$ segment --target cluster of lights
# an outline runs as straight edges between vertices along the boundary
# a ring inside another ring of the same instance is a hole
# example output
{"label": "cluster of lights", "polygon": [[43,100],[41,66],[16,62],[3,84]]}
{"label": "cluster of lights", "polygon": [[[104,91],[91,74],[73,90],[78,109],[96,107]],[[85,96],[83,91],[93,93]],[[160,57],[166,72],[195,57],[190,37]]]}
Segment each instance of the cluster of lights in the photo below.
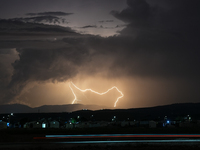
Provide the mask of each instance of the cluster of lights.
{"label": "cluster of lights", "polygon": [[71,83],[70,81],[69,86],[74,96],[74,100],[72,101],[72,105],[73,104],[78,101],[77,98],[76,94],[74,92],[72,87],[70,86],[72,85],[77,89],[82,92],[85,92],[90,91],[94,93],[99,95],[103,95],[107,93],[111,90],[115,89],[122,95],[118,97],[114,104],[114,107],[116,107],[116,105],[119,99],[123,97],[125,95],[115,86],[114,86],[106,91],[107,92],[100,93],[95,91],[91,89],[87,89],[83,90],[79,88],[72,82]]}

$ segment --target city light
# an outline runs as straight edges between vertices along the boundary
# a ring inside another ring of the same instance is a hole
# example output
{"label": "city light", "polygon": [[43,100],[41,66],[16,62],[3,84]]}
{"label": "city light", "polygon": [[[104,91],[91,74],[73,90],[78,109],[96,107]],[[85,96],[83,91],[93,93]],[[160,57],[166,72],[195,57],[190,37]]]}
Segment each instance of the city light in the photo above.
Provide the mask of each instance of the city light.
{"label": "city light", "polygon": [[95,91],[91,89],[87,89],[83,90],[79,88],[72,82],[71,83],[70,81],[69,86],[74,96],[74,100],[72,102],[73,105],[77,100],[78,102],[76,94],[74,92],[72,87],[70,86],[72,85],[77,89],[82,92],[90,91],[94,93],[99,95],[103,95],[114,89],[116,89],[121,95],[122,96],[118,97],[114,104],[114,107],[116,107],[117,103],[119,100],[119,99],[123,97],[125,95],[115,86],[114,86],[106,91],[107,92],[100,93]]}
{"label": "city light", "polygon": [[43,123],[42,126],[42,128],[46,128],[46,123]]}

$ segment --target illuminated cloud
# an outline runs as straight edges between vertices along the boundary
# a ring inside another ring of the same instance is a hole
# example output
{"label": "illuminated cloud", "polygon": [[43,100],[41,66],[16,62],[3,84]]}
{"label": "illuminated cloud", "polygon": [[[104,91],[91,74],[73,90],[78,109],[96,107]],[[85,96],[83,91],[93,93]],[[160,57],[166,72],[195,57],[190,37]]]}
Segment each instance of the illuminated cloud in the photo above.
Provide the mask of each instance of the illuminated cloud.
{"label": "illuminated cloud", "polygon": [[124,95],[116,86],[114,86],[112,87],[105,92],[100,93],[95,91],[91,89],[87,89],[83,90],[79,88],[72,82],[71,83],[70,81],[69,86],[74,96],[74,100],[72,101],[72,105],[73,104],[78,101],[77,98],[76,94],[74,92],[72,87],[70,86],[72,85],[77,89],[82,92],[85,92],[90,91],[96,94],[100,95],[104,95],[108,93],[110,91],[114,89],[115,89],[122,95],[120,96],[116,99],[116,100],[114,104],[114,107],[116,107],[117,103],[121,97],[122,99]]}
{"label": "illuminated cloud", "polygon": [[[9,89],[5,92],[1,89],[1,103],[6,103],[12,101],[17,97],[30,82],[51,82],[55,83],[60,82],[65,82],[78,76],[85,76],[87,79],[94,76],[101,77],[108,79],[128,79],[132,82],[128,82],[122,88],[117,86],[126,96],[127,107],[135,104],[132,99],[137,95],[142,99],[141,102],[150,105],[155,104],[162,100],[166,103],[179,102],[183,99],[192,97],[193,101],[198,101],[200,97],[198,92],[200,80],[199,78],[200,74],[199,67],[200,62],[199,43],[199,30],[200,22],[199,18],[200,10],[198,6],[200,6],[200,1],[178,0],[174,1],[168,0],[164,0],[160,3],[153,0],[127,0],[127,8],[120,11],[112,10],[110,14],[127,24],[124,29],[120,31],[118,36],[103,37],[92,35],[85,35],[76,33],[69,27],[65,28],[56,26],[50,26],[31,23],[27,24],[10,20],[0,20],[0,45],[1,49],[8,49],[15,48],[19,56],[15,57],[16,62],[12,60],[11,72],[7,72],[9,77],[5,85]],[[3,75],[5,70],[7,60],[1,60],[2,67],[1,71]],[[137,86],[141,90],[136,93],[131,92],[126,92]],[[133,81],[140,80],[140,82],[135,85]],[[0,81],[3,82],[4,78],[2,74]],[[171,92],[171,100],[167,100]],[[88,28],[93,26],[85,26]]]}

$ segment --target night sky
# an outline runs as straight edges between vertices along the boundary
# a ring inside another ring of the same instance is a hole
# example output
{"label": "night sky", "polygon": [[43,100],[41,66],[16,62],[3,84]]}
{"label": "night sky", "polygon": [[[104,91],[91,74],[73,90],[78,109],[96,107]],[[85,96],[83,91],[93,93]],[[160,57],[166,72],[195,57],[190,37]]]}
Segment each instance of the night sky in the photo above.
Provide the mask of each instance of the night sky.
{"label": "night sky", "polygon": [[[114,85],[125,95],[117,102],[117,108],[132,108],[156,106],[175,103],[200,102],[200,57],[200,46],[199,42],[200,38],[200,0],[55,0],[0,0],[0,104],[9,104],[18,103],[27,105],[33,107],[44,105],[59,105],[72,103],[74,96],[69,87],[71,81],[77,86],[83,90],[89,88],[99,92],[105,92]],[[89,92],[84,93],[72,87],[78,99],[78,103],[85,104],[94,104],[112,107],[120,93],[115,89],[102,96]]]}

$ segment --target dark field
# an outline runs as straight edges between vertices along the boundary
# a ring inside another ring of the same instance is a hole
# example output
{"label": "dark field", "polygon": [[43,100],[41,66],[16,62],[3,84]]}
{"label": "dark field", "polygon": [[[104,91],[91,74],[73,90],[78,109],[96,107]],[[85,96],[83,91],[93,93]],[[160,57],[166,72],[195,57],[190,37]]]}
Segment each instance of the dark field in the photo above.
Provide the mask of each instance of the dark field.
{"label": "dark field", "polygon": [[[146,128],[138,128],[140,127],[135,128],[131,127],[132,128],[110,127],[105,128],[97,128],[75,129],[10,129],[0,130],[0,150],[12,150],[10,149],[18,150],[36,150],[34,149],[41,150],[62,150],[66,149],[75,150],[81,149],[86,150],[99,150],[103,149],[108,150],[120,150],[122,149],[127,150],[131,149],[146,150],[156,150],[160,149],[167,150],[183,149],[181,150],[189,149],[191,150],[200,148],[200,143],[197,142],[193,143],[125,143],[121,144],[119,143],[85,144],[76,144],[58,143],[65,141],[60,139],[48,140],[45,139],[41,140],[36,140],[32,137],[43,137],[48,134],[61,134],[65,135],[88,134],[121,134],[119,133],[126,134],[200,134],[200,128],[158,128],[154,129]],[[73,139],[68,139],[68,141],[73,141]],[[103,139],[108,141],[113,139]]]}
{"label": "dark field", "polygon": [[22,129],[24,128],[18,129],[6,129],[0,130],[0,143],[5,142],[35,142],[32,137],[43,137],[48,134],[58,135],[59,134],[63,135],[92,134],[200,134],[200,128],[196,127],[196,128],[152,128],[132,127],[123,127],[125,128],[119,127],[109,127],[101,128],[103,127],[99,128],[85,128],[65,129]]}
{"label": "dark field", "polygon": [[177,149],[184,150],[188,150],[188,149],[192,150],[196,150],[200,148],[200,145],[198,144],[193,144],[187,145],[184,143],[182,144],[114,144],[110,145],[106,144],[96,145],[78,145],[56,144],[24,144],[12,145],[14,144],[8,145],[0,145],[0,149],[3,150],[70,150],[68,149],[73,150],[179,150]]}

